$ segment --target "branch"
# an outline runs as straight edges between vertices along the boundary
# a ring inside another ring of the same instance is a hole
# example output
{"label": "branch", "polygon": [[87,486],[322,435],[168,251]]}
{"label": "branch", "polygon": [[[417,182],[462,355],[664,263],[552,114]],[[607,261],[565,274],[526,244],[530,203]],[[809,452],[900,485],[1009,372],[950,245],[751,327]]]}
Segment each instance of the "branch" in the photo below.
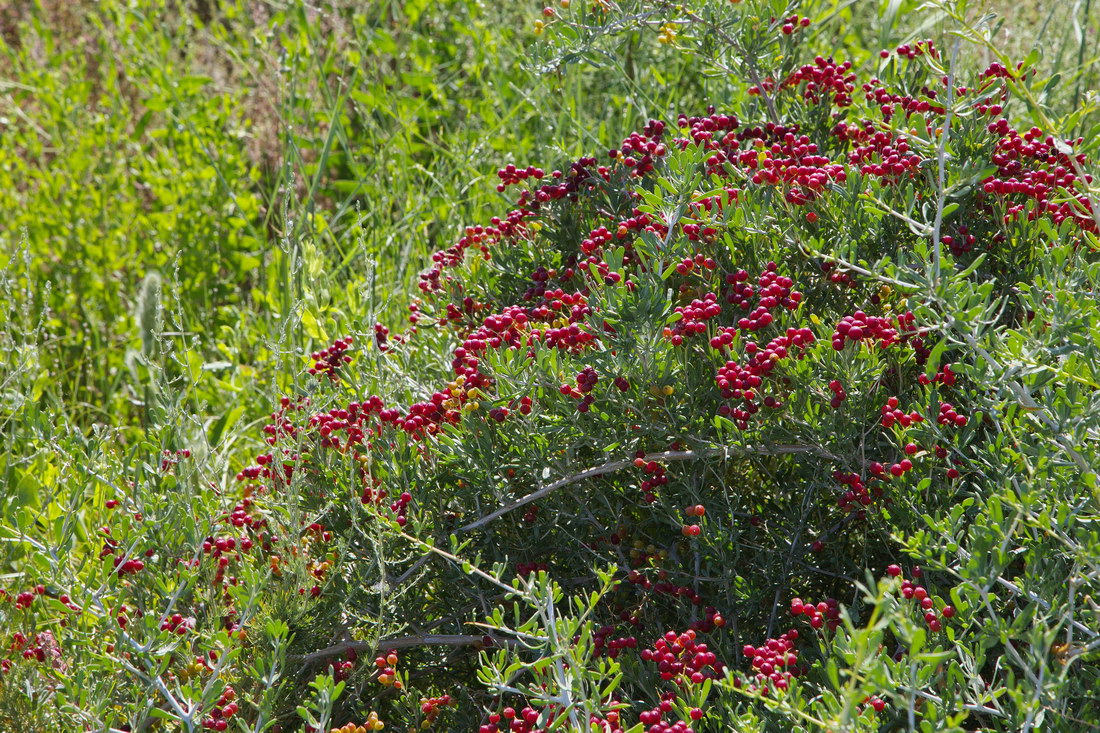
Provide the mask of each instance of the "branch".
{"label": "branch", "polygon": [[[660,453],[648,454],[643,459],[647,461],[667,462],[688,461],[721,456],[726,459],[735,456],[765,455],[810,454],[836,461],[837,457],[822,448],[815,446],[780,444],[772,446],[746,446],[738,449],[718,448],[696,451],[669,451]],[[545,497],[556,490],[591,478],[616,472],[633,464],[634,459],[609,462],[574,475],[560,479],[504,506],[460,528],[464,532],[480,528],[503,515]]]}
{"label": "branch", "polygon": [[[471,635],[453,634],[447,635],[422,634],[381,640],[374,642],[349,640],[308,654],[287,656],[289,661],[307,665],[351,651],[358,653],[372,654],[377,650],[393,650],[424,646],[447,646],[451,647],[480,646],[484,644],[485,635]],[[504,644],[508,641],[490,636],[494,644]]]}

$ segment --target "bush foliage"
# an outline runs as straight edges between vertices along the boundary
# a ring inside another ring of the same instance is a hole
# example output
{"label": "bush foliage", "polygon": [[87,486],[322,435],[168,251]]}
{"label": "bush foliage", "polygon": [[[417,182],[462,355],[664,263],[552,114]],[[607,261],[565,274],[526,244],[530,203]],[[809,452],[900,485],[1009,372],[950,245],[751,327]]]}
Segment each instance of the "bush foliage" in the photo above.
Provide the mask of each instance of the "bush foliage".
{"label": "bush foliage", "polygon": [[3,587],[0,593],[0,728],[13,730],[476,731],[1084,730],[1100,726],[1100,482],[1100,259],[1100,122],[1090,88],[1089,3],[1066,12],[1083,29],[1078,54],[1064,44],[1014,60],[1001,52],[994,20],[961,3],[638,2],[562,1],[548,8],[489,10],[475,3],[256,8],[245,2],[137,9],[109,3],[84,20],[41,5],[7,24],[16,117],[4,119],[0,189],[15,217],[5,241]]}

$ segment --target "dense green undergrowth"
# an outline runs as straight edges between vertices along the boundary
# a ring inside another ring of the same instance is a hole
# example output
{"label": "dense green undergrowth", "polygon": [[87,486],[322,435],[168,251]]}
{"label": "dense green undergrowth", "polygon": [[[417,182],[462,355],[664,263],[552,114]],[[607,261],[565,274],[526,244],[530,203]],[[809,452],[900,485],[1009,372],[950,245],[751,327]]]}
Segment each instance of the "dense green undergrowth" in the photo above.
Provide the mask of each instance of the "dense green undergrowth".
{"label": "dense green undergrowth", "polygon": [[1100,565],[1098,256],[1097,12],[1090,1],[1005,8],[1008,22],[975,3],[849,2],[557,2],[553,7],[469,2],[36,2],[0,9],[0,276],[0,472],[0,730],[474,730],[1086,730],[1100,726]]}

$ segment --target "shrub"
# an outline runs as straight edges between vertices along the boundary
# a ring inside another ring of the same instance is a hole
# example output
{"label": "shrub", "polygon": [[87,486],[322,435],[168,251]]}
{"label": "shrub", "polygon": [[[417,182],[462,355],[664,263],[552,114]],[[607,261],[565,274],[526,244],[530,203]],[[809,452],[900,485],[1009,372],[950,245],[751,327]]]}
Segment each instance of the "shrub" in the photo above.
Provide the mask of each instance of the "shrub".
{"label": "shrub", "polygon": [[[17,701],[25,684],[75,726],[136,730],[156,719],[180,730],[448,728],[493,731],[882,730],[1078,730],[1096,723],[1100,631],[1096,462],[1098,421],[1097,186],[1090,172],[1096,141],[1014,121],[1026,111],[1044,120],[1030,66],[996,62],[970,77],[932,39],[903,44],[863,64],[807,53],[798,40],[809,19],[753,3],[706,16],[687,10],[651,26],[664,46],[693,31],[745,59],[746,94],[698,112],[651,120],[607,149],[553,168],[513,164],[498,170],[499,191],[514,191],[514,206],[467,228],[452,245],[431,255],[402,330],[383,326],[330,340],[303,365],[300,384],[254,433],[255,458],[222,482],[204,456],[170,447],[150,463],[114,468],[95,497],[71,496],[70,508],[92,500],[103,521],[87,528],[57,508],[13,522],[24,577],[6,593],[2,694]],[[542,32],[609,32],[626,18],[583,2],[543,14]],[[208,517],[162,498],[180,490],[220,509]],[[946,8],[971,42],[983,40],[953,8]],[[86,448],[88,474],[103,459]]]}

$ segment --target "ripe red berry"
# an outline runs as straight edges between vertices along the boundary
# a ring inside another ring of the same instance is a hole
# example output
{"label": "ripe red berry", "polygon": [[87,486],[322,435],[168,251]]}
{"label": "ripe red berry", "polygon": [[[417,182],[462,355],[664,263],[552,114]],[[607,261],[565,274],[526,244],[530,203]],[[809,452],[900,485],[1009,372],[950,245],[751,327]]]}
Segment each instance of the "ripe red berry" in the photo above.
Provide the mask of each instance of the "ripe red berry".
{"label": "ripe red berry", "polygon": [[892,564],[887,567],[887,573],[892,577],[898,577],[901,575],[902,571],[901,567],[896,564]]}
{"label": "ripe red berry", "polygon": [[954,617],[956,612],[954,606],[948,605],[943,608],[941,612],[942,616],[946,618],[950,618]]}

